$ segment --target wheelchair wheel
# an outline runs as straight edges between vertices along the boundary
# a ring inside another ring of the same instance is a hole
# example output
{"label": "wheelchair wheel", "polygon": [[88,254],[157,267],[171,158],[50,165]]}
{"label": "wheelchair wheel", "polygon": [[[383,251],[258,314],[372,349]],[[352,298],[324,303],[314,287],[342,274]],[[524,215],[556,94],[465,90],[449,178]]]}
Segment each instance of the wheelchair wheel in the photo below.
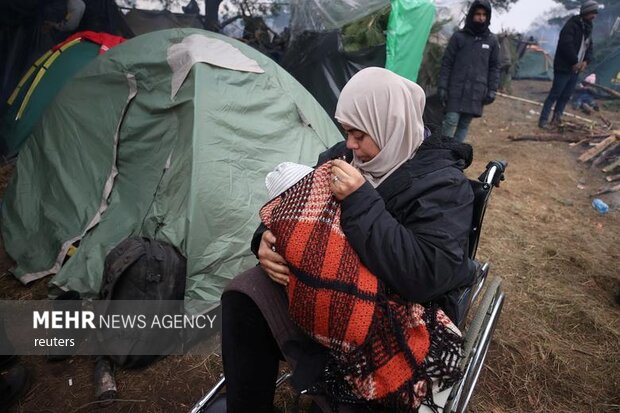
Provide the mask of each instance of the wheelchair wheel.
{"label": "wheelchair wheel", "polygon": [[444,408],[444,412],[457,413],[464,413],[466,410],[478,380],[491,340],[492,336],[501,312],[505,296],[501,288],[502,280],[497,277],[492,279],[479,305],[475,315],[467,328],[465,336],[464,355],[461,364],[464,374],[459,384],[454,387]]}

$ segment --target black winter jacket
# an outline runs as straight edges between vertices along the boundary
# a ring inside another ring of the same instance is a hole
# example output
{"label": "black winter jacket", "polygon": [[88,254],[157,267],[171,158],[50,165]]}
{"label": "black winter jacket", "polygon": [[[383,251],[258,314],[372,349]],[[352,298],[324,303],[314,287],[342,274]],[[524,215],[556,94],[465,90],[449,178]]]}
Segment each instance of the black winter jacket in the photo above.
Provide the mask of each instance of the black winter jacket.
{"label": "black winter jacket", "polygon": [[[496,92],[499,85],[500,64],[499,57],[499,43],[495,35],[486,28],[481,34],[476,34],[470,24],[466,23],[466,27],[453,34],[444,53],[438,83],[438,88],[447,90],[448,98],[446,112],[454,112],[470,114],[479,118],[482,114],[484,100],[490,92]],[[487,23],[490,23],[491,7],[485,0],[477,0],[472,3],[467,18],[467,23],[471,21],[474,10],[479,7],[487,8],[488,18]]]}
{"label": "black winter jacket", "polygon": [[593,50],[592,41],[592,23],[584,21],[580,16],[573,16],[566,22],[561,31],[559,37],[554,60],[554,72],[572,72],[572,66],[578,63],[578,55],[581,45],[582,40],[585,35],[587,48],[584,59],[587,63],[591,63]]}
{"label": "black winter jacket", "polygon": [[[455,313],[458,288],[472,284],[475,264],[468,258],[468,239],[473,213],[473,194],[469,183],[462,170],[471,163],[471,147],[466,144],[455,143],[452,139],[431,137],[426,139],[414,157],[399,168],[375,189],[368,182],[346,198],[342,203],[341,225],[348,240],[364,264],[394,292],[406,300],[419,303],[436,303],[453,319]],[[341,142],[322,154],[319,159],[319,164],[343,154],[352,155]],[[251,248],[256,255],[264,227],[260,226],[254,236]]]}

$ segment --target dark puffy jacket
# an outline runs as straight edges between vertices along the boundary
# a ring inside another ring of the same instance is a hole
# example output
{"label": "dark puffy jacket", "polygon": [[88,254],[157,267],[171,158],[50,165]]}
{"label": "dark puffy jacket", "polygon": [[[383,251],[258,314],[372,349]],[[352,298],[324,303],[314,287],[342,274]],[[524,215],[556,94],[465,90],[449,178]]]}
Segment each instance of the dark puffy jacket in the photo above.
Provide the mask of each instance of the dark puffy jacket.
{"label": "dark puffy jacket", "polygon": [[[464,28],[453,34],[444,53],[438,83],[438,88],[446,90],[448,95],[446,112],[454,112],[470,114],[476,117],[482,116],[484,98],[491,92],[496,92],[499,85],[500,64],[499,59],[499,44],[496,36],[488,30],[491,14],[491,8],[487,0],[476,0],[471,5]],[[484,7],[488,13],[487,26],[480,34],[476,34],[471,23],[474,10],[480,7]]]}
{"label": "dark puffy jacket", "polygon": [[[473,213],[473,195],[470,184],[462,171],[471,161],[471,147],[448,138],[443,139],[432,137],[425,140],[413,159],[406,162],[375,189],[367,182],[342,202],[341,225],[348,240],[364,264],[394,292],[406,300],[419,303],[433,302],[441,307],[450,317],[454,317],[457,289],[472,282],[474,270],[473,262],[468,258],[468,239]],[[321,155],[318,164],[342,154],[350,155],[342,141]],[[265,228],[261,226],[255,234],[252,244],[252,250],[257,253],[260,237]]]}
{"label": "dark puffy jacket", "polygon": [[554,72],[572,72],[572,66],[578,63],[578,55],[581,45],[582,40],[585,35],[587,46],[584,61],[591,63],[593,50],[591,34],[592,32],[592,23],[584,21],[580,16],[572,16],[563,27],[560,33],[556,50],[554,61]]}

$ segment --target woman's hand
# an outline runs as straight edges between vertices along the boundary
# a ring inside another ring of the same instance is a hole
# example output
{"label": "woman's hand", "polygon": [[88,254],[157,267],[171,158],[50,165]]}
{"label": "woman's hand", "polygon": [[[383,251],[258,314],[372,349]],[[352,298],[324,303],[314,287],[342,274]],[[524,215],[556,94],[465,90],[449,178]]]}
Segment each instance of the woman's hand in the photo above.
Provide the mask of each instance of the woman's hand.
{"label": "woman's hand", "polygon": [[348,196],[359,188],[366,182],[365,179],[357,169],[345,161],[337,159],[330,161],[332,177],[331,176],[330,188],[335,197],[340,201],[344,200]]}
{"label": "woman's hand", "polygon": [[262,235],[258,251],[259,262],[261,266],[267,274],[273,281],[282,285],[287,286],[289,282],[289,271],[288,264],[281,255],[274,251],[276,239],[272,232],[267,229]]}

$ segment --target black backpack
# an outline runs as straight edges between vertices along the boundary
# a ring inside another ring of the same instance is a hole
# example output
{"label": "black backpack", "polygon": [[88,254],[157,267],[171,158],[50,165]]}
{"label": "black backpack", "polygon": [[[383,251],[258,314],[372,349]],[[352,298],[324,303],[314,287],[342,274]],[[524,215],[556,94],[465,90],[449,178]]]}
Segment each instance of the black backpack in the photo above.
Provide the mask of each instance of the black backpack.
{"label": "black backpack", "polygon": [[[183,314],[183,303],[186,280],[186,259],[171,245],[163,242],[141,237],[132,237],[121,242],[106,256],[102,284],[100,290],[100,299],[106,301],[103,313],[116,314],[124,311],[114,302],[118,300],[155,300],[160,301],[149,309],[157,314]],[[162,340],[160,333],[153,329],[135,330],[110,330],[106,329],[99,333],[99,341],[103,351],[108,353],[110,358],[116,365],[132,368],[142,367],[171,352],[175,346],[182,342],[182,337],[178,337],[174,340]],[[148,354],[141,353],[140,348],[148,348]],[[132,349],[128,353],[125,349]]]}

